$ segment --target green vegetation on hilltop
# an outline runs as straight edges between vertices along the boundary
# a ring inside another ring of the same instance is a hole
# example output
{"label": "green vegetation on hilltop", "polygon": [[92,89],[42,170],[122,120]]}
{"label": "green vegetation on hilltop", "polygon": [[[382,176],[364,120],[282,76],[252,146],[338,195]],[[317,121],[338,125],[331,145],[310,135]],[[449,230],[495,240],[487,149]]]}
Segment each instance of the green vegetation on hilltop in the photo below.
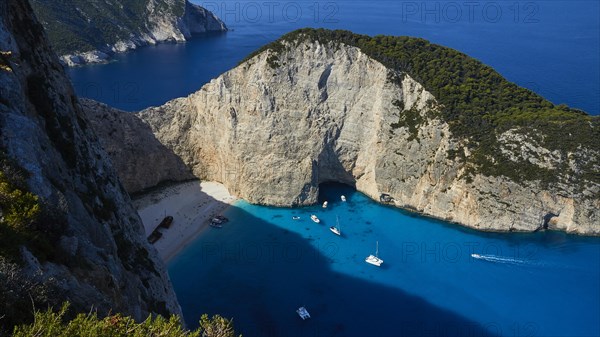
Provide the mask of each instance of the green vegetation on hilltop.
{"label": "green vegetation on hilltop", "polygon": [[200,318],[200,328],[193,331],[186,330],[177,316],[171,316],[168,320],[160,316],[154,318],[150,317],[143,322],[137,324],[133,319],[119,314],[100,319],[96,314],[80,314],[71,320],[66,320],[68,305],[64,305],[58,313],[51,310],[35,313],[34,323],[15,327],[13,337],[86,337],[90,336],[97,337],[201,337],[236,337],[232,322],[218,315],[209,318],[206,314]]}
{"label": "green vegetation on hilltop", "polygon": [[[150,26],[148,8],[149,0],[106,0],[100,1],[78,0],[29,0],[38,18],[44,25],[53,47],[58,54],[66,54],[103,49],[122,40],[129,40],[133,34],[138,35],[146,30]],[[172,15],[180,18],[185,13],[185,0],[153,0],[156,5],[155,11],[159,15]]]}
{"label": "green vegetation on hilltop", "polygon": [[[597,157],[571,156],[585,147],[600,154],[600,117],[588,115],[584,112],[561,105],[557,106],[531,91],[508,81],[490,67],[456,50],[431,43],[423,39],[403,36],[370,36],[355,34],[349,31],[316,29],[301,29],[290,33],[250,55],[243,62],[264,51],[270,50],[270,59],[276,59],[279,53],[296,44],[306,41],[317,41],[324,43],[343,44],[360,48],[363,52],[391,69],[408,74],[433,94],[441,105],[437,115],[449,124],[451,132],[456,139],[463,140],[471,153],[467,163],[476,171],[489,176],[506,176],[516,181],[539,180],[546,184],[557,182],[557,172],[574,174],[568,163],[573,158],[586,180],[600,184],[600,175],[591,173],[599,165]],[[502,153],[498,135],[513,128],[533,142],[557,154],[561,166],[554,169],[544,169],[526,160],[519,162],[512,161]],[[413,113],[410,118],[403,118],[392,127],[408,126],[413,139],[416,124],[411,127],[410,123],[420,123]],[[400,80],[400,76],[389,76],[393,79]],[[454,155],[463,151],[452,151]]]}

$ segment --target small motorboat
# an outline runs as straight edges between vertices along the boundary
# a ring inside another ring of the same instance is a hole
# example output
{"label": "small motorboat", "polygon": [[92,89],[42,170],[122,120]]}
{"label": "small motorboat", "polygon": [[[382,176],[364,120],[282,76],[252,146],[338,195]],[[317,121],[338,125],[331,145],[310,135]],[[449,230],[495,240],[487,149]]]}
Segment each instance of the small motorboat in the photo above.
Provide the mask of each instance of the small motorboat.
{"label": "small motorboat", "polygon": [[213,217],[211,221],[212,223],[223,224],[224,222],[224,221],[216,217],[214,219]]}
{"label": "small motorboat", "polygon": [[227,222],[230,220],[224,216],[220,215],[218,215],[214,217],[219,220],[223,223]]}
{"label": "small motorboat", "polygon": [[365,262],[379,267],[384,261],[378,257],[378,241],[377,243],[376,254],[374,255],[369,255],[365,260]]}
{"label": "small motorboat", "polygon": [[304,307],[300,307],[300,308],[296,310],[297,314],[304,320],[305,320],[311,317],[306,308]]}
{"label": "small motorboat", "polygon": [[315,215],[314,214],[310,216],[311,220],[315,222],[316,223],[320,223],[320,219]]}
{"label": "small motorboat", "polygon": [[471,257],[479,259],[480,257],[481,259],[481,255],[479,254],[474,253],[470,255],[472,256]]}
{"label": "small motorboat", "polygon": [[328,203],[329,202],[325,201],[322,206],[323,208],[327,208],[328,204]]}
{"label": "small motorboat", "polygon": [[299,220],[300,218],[300,216],[293,216],[292,219],[295,220]]}
{"label": "small motorboat", "polygon": [[346,197],[343,195],[341,195],[341,200],[342,202],[346,202]]}
{"label": "small motorboat", "polygon": [[394,203],[394,198],[389,195],[389,194],[384,193],[380,195],[380,202],[388,204]]}
{"label": "small motorboat", "polygon": [[211,227],[216,228],[221,228],[224,227],[220,224],[222,223],[216,223],[218,222],[211,221],[210,224]]}

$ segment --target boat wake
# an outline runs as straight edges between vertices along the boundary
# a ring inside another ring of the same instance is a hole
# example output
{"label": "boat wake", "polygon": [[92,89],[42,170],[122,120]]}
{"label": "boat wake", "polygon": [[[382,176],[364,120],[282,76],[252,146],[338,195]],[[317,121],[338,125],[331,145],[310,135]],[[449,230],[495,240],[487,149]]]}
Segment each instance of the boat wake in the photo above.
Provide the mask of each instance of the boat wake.
{"label": "boat wake", "polygon": [[511,258],[504,256],[500,256],[488,254],[477,254],[475,253],[470,256],[475,259],[500,264],[525,267],[532,268],[553,268],[557,270],[570,271],[582,271],[582,269],[572,266],[560,264],[552,263],[554,262],[535,260],[537,259],[527,259]]}
{"label": "boat wake", "polygon": [[492,255],[487,255],[475,254],[475,253],[470,256],[476,259],[483,260],[490,262],[507,264],[522,265],[529,265],[530,261],[525,260],[498,256]]}

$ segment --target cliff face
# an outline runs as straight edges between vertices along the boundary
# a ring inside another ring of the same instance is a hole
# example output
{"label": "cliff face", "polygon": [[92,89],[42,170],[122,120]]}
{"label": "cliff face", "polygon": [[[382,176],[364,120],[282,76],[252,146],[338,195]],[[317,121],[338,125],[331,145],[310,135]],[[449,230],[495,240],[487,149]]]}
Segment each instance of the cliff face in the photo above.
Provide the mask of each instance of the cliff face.
{"label": "cliff face", "polygon": [[80,101],[84,112],[92,128],[98,136],[104,149],[108,154],[121,181],[128,193],[137,193],[157,185],[162,182],[173,181],[182,181],[196,179],[180,158],[158,141],[153,134],[151,128],[133,114],[117,110],[103,104],[91,100],[81,99]]}
{"label": "cliff face", "polygon": [[61,55],[61,61],[69,66],[93,63],[106,62],[112,54],[131,50],[141,46],[168,41],[182,42],[198,33],[227,31],[225,24],[211,12],[186,0],[104,0],[91,2],[86,0],[31,0],[33,8],[45,27],[53,47]]}
{"label": "cliff face", "polygon": [[[393,197],[395,205],[482,230],[523,231],[551,228],[584,234],[600,235],[600,187],[594,183],[585,184],[583,190],[562,183],[550,188],[535,180],[518,182],[503,176],[488,176],[473,172],[463,159],[471,156],[462,139],[454,136],[439,112],[445,107],[416,80],[401,70],[392,70],[368,56],[358,48],[338,43],[305,40],[297,43],[284,42],[280,50],[267,49],[206,85],[199,91],[187,97],[173,100],[163,106],[142,111],[138,115],[151,126],[157,138],[182,158],[199,178],[223,182],[233,194],[255,203],[274,205],[302,205],[317,202],[319,183],[333,181],[350,184],[377,200],[383,192]],[[520,160],[529,160],[540,168],[557,164],[557,159],[530,137],[508,131],[499,137],[504,153]],[[593,162],[597,173],[599,150],[593,148],[580,150]],[[459,152],[460,156],[449,157],[449,152]]]}
{"label": "cliff face", "polygon": [[46,258],[39,259],[23,247],[21,271],[29,281],[40,284],[53,283],[57,289],[58,302],[69,300],[76,310],[87,311],[93,308],[101,314],[121,312],[139,319],[146,318],[149,313],[180,313],[180,309],[165,269],[155,250],[145,239],[142,224],[99,141],[95,135],[75,96],[56,54],[49,48],[42,25],[37,22],[27,1],[7,0],[0,2],[0,49],[2,53],[2,66],[0,70],[0,148],[2,156],[10,159],[27,172],[29,189],[38,196],[41,203],[52,217],[49,227],[62,228],[58,239],[49,246]]}
{"label": "cliff face", "polygon": [[193,4],[186,0],[185,5],[185,13],[181,21],[180,28],[185,38],[189,38],[194,34],[199,34],[209,32],[218,32],[227,31],[226,25],[213,13],[200,6]]}

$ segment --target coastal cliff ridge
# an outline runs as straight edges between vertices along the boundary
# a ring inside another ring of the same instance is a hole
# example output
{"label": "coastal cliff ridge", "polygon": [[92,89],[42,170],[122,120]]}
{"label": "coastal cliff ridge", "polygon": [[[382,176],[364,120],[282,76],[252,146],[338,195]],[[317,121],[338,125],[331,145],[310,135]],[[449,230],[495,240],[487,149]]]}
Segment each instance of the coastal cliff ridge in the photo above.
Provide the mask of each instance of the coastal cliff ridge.
{"label": "coastal cliff ridge", "polygon": [[334,181],[351,185],[378,201],[383,193],[391,196],[394,205],[430,216],[481,230],[500,231],[531,231],[553,229],[588,235],[600,235],[600,169],[599,122],[599,118],[562,105],[555,105],[532,92],[507,81],[491,68],[457,51],[416,38],[356,35],[350,32],[304,29],[289,34],[251,55],[238,66],[215,79],[190,96],[173,100],[160,107],[149,108],[136,114],[151,127],[158,140],[182,159],[198,178],[224,183],[232,193],[253,203],[280,206],[308,205],[317,202],[319,183]]}

